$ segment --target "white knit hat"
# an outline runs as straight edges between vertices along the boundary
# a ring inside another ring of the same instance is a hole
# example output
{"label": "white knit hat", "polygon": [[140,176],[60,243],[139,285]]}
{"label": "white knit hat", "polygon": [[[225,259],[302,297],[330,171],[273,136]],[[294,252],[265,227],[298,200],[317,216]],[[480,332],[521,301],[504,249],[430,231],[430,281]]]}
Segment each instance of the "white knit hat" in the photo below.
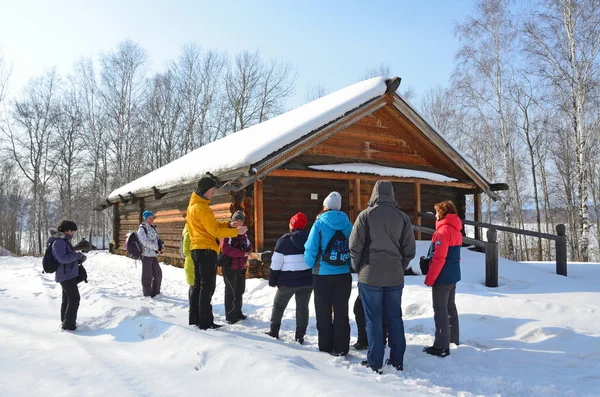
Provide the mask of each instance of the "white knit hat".
{"label": "white knit hat", "polygon": [[340,210],[341,208],[341,202],[342,198],[339,192],[333,191],[335,192],[332,192],[325,198],[323,202],[323,206],[329,209],[334,210]]}

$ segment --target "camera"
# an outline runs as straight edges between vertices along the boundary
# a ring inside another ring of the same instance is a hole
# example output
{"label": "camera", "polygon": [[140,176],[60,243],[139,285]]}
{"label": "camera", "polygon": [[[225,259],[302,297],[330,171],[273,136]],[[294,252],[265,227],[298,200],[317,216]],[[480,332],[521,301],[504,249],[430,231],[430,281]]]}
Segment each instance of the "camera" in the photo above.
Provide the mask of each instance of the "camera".
{"label": "camera", "polygon": [[82,264],[86,261],[87,257],[87,256],[81,253],[80,254],[80,255],[78,259],[78,264]]}
{"label": "camera", "polygon": [[419,262],[421,271],[423,275],[427,275],[428,271],[429,271],[430,263],[431,259],[423,256],[421,256]]}

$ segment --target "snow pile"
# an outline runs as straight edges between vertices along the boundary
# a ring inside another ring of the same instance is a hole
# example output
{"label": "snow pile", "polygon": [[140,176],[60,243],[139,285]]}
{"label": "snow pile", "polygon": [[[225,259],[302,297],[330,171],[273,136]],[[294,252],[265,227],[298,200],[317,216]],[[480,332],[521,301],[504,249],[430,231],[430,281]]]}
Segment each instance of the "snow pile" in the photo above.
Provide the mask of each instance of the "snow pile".
{"label": "snow pile", "polygon": [[[348,358],[334,358],[318,351],[313,301],[305,346],[294,343],[294,300],[290,301],[282,323],[282,339],[278,341],[266,336],[275,289],[268,287],[266,280],[247,280],[244,309],[249,318],[234,325],[226,325],[218,331],[201,331],[188,325],[187,287],[182,269],[163,265],[163,294],[155,299],[141,297],[140,266],[130,259],[101,252],[91,252],[86,263],[90,283],[79,285],[82,299],[78,317],[79,329],[74,333],[60,331],[59,319],[61,289],[49,275],[41,274],[41,258],[0,258],[0,309],[2,321],[0,327],[0,396],[48,395],[53,396],[263,396],[267,395],[302,396],[439,396],[600,396],[600,265],[586,264],[570,265],[568,278],[555,275],[553,265],[516,263],[506,260],[500,260],[500,286],[494,290],[484,287],[484,255],[462,250],[463,281],[458,284],[457,299],[461,329],[461,345],[452,348],[450,357],[443,359],[423,354],[422,346],[432,344],[434,331],[430,289],[424,286],[422,276],[407,277],[402,303],[408,345],[402,374],[386,366],[381,376],[359,365],[367,353],[352,350]],[[222,278],[218,277],[213,303],[217,322],[224,323]],[[357,295],[355,274],[350,309],[353,343],[357,335],[351,307]],[[417,256],[424,255],[429,244],[420,241]]]}
{"label": "snow pile", "polygon": [[363,163],[346,163],[342,164],[320,165],[308,166],[311,168],[316,170],[342,172],[347,173],[370,174],[384,176],[390,176],[404,178],[418,178],[441,182],[455,182],[457,179],[445,176],[440,174],[423,171],[389,167]]}
{"label": "snow pile", "polygon": [[[258,162],[287,145],[341,117],[350,111],[385,93],[387,87],[383,77],[376,77],[355,84],[330,94],[269,120],[242,130],[199,148],[172,162],[140,178],[115,190],[109,195],[109,199],[116,199],[119,194],[124,195],[154,187],[161,188],[185,181],[190,181],[198,178],[207,171],[217,175],[222,172],[247,167]],[[235,150],[231,148],[242,148],[242,150]]]}

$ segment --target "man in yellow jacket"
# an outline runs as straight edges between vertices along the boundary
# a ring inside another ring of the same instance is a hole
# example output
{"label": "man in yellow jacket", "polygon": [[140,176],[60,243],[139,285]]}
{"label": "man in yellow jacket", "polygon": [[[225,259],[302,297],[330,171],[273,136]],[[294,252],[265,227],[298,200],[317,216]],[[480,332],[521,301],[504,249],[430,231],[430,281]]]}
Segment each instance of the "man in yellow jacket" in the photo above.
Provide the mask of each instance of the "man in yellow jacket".
{"label": "man in yellow jacket", "polygon": [[215,290],[216,280],[217,256],[220,250],[218,238],[233,237],[247,233],[247,227],[241,225],[240,221],[217,221],[209,205],[218,183],[214,177],[206,175],[200,180],[196,189],[192,194],[188,205],[186,221],[190,239],[191,256],[194,264],[194,285],[190,294],[189,325],[196,325],[202,330],[220,328],[221,326],[214,323],[211,301]]}

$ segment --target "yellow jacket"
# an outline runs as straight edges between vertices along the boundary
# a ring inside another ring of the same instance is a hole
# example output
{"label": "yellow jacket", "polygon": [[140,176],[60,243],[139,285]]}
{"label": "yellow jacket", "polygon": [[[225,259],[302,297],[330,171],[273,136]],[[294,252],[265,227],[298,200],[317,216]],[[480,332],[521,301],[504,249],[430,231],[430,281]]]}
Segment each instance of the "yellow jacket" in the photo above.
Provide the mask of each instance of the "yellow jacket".
{"label": "yellow jacket", "polygon": [[194,285],[195,278],[194,265],[193,261],[191,257],[190,238],[187,224],[186,224],[182,233],[183,237],[183,253],[185,257],[184,268],[185,275],[186,281],[190,286]]}
{"label": "yellow jacket", "polygon": [[220,249],[217,239],[228,237],[234,237],[238,235],[237,229],[229,227],[229,221],[217,221],[209,205],[210,201],[200,196],[194,192],[192,192],[187,211],[187,224],[191,242],[191,250],[200,249],[209,249],[219,253]]}

